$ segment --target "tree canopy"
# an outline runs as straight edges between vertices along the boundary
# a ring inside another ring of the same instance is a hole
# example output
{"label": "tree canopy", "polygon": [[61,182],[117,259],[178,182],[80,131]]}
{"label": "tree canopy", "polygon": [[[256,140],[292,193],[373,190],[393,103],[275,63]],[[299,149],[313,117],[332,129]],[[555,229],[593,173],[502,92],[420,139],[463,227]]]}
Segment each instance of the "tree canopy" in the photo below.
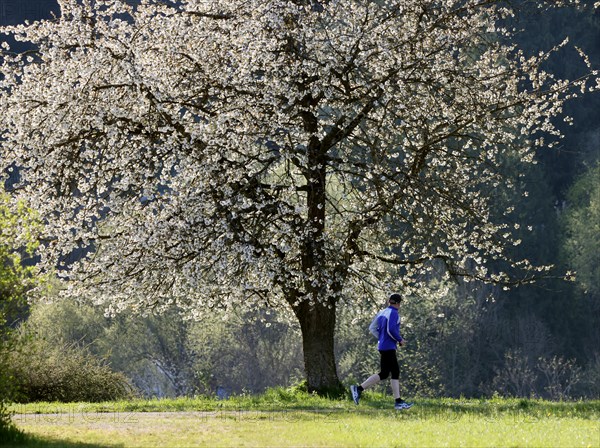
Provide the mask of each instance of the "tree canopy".
{"label": "tree canopy", "polygon": [[[518,189],[519,172],[505,170],[507,160],[525,164],[534,163],[534,149],[559,132],[554,122],[566,100],[599,86],[590,63],[582,52],[582,71],[577,79],[560,79],[540,68],[553,53],[552,48],[528,57],[510,42],[512,9],[507,2],[471,0],[307,1],[186,0],[171,2],[147,0],[134,7],[121,0],[60,0],[61,18],[3,29],[18,40],[32,42],[37,50],[21,54],[3,51],[0,103],[4,166],[15,164],[23,171],[19,189],[48,220],[44,262],[60,266],[72,293],[87,294],[113,309],[158,309],[175,304],[197,316],[215,307],[266,306],[293,311],[302,328],[309,387],[317,389],[337,383],[332,347],[336,305],[341,299],[358,307],[379,291],[415,291],[437,266],[446,273],[500,283],[528,281],[540,269],[525,259],[510,260],[505,249],[518,244],[517,225],[491,218],[490,199],[499,186]],[[93,248],[86,257],[66,267],[67,257],[76,249]]]}

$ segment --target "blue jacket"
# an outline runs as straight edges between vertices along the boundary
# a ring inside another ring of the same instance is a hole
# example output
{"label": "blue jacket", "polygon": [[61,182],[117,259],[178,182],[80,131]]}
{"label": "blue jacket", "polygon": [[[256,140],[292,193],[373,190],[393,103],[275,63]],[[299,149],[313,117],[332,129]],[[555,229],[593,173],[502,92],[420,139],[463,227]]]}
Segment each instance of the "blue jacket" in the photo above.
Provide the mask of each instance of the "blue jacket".
{"label": "blue jacket", "polygon": [[370,332],[376,337],[378,338],[378,350],[396,350],[398,343],[403,342],[403,338],[400,334],[400,316],[397,309],[391,306],[390,306],[377,314],[371,323],[369,327]]}

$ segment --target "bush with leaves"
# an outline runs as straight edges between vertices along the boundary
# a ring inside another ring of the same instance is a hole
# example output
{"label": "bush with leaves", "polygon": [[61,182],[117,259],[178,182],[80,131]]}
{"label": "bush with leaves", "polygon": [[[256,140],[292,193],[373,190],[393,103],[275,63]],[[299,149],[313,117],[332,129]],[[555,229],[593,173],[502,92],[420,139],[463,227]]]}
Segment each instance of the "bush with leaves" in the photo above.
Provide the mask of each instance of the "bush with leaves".
{"label": "bush with leaves", "polygon": [[140,393],[149,396],[172,396],[193,390],[186,379],[190,376],[187,360],[190,355],[184,347],[187,336],[185,323],[174,313],[169,313],[159,316],[136,316],[125,312],[112,318],[105,317],[103,309],[66,299],[55,300],[50,303],[39,303],[35,305],[25,326],[28,333],[35,334],[35,339],[43,339],[45,344],[52,346],[67,346],[74,350],[84,350],[91,356],[104,360],[115,371],[125,376]]}
{"label": "bush with leaves", "polygon": [[581,373],[581,381],[574,386],[574,395],[577,397],[582,397],[590,399],[599,400],[600,398],[600,353],[597,353],[595,357],[589,361]]}
{"label": "bush with leaves", "polygon": [[7,408],[8,402],[14,398],[15,390],[12,374],[8,368],[8,356],[13,351],[15,344],[14,340],[5,327],[0,323],[0,440],[5,440],[12,437],[16,430],[11,421],[9,412]]}
{"label": "bush with leaves", "polygon": [[289,386],[298,382],[304,377],[301,346],[299,340],[299,328],[279,320],[276,313],[268,310],[256,310],[252,312],[245,312],[215,315],[212,319],[193,325],[190,330],[190,342],[196,353],[194,367],[201,392],[213,391],[219,386],[233,392],[249,391],[254,393],[261,392],[272,386]]}
{"label": "bush with leaves", "polygon": [[200,393],[213,394],[219,386],[230,392],[240,393],[244,391],[261,392],[269,387],[290,385],[302,377],[301,348],[297,338],[298,330],[279,320],[276,315],[260,309],[253,313],[217,310],[212,318],[197,322],[185,319],[174,310],[155,315],[141,316],[125,311],[113,317],[105,317],[103,309],[65,299],[35,306],[26,325],[27,329],[53,346],[68,345],[83,347],[90,353],[107,361],[114,370],[123,373],[144,396],[179,396]]}
{"label": "bush with leaves", "polygon": [[38,246],[38,240],[37,236],[40,229],[40,223],[35,213],[22,201],[14,201],[12,197],[0,189],[0,371],[0,434],[5,438],[11,438],[16,432],[10,421],[10,415],[7,409],[7,404],[14,399],[16,391],[13,373],[10,368],[9,356],[18,349],[19,343],[14,334],[14,328],[19,320],[23,319],[27,312],[27,303],[26,296],[29,291],[42,283],[42,278],[32,264],[27,262],[33,257]]}
{"label": "bush with leaves", "polygon": [[79,401],[96,402],[128,398],[134,396],[134,390],[125,376],[112,370],[104,361],[93,355],[87,350],[72,344],[50,344],[45,340],[32,337],[25,333],[20,336],[23,340],[21,349],[12,353],[9,357],[9,362],[14,375],[14,380],[19,392],[16,398],[18,402],[58,401],[63,402],[75,402]]}

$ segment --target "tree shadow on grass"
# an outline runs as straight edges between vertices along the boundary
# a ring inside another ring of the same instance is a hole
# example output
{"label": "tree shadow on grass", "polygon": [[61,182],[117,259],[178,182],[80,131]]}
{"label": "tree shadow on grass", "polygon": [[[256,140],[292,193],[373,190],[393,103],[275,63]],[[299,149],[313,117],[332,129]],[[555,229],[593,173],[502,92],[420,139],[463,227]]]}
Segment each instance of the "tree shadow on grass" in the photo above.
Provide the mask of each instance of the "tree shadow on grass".
{"label": "tree shadow on grass", "polygon": [[20,431],[13,431],[6,433],[0,433],[0,447],[5,448],[27,448],[31,447],[35,448],[39,447],[50,448],[102,448],[123,447],[123,444],[103,445],[82,442],[78,442],[38,436],[24,433]]}

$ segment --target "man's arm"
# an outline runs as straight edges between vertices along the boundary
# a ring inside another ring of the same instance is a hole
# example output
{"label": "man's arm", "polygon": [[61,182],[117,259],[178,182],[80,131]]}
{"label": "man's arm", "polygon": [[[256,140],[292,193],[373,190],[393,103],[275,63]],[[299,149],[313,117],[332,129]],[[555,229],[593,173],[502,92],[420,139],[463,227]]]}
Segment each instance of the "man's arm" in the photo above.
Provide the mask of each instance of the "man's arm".
{"label": "man's arm", "polygon": [[404,340],[400,334],[400,317],[397,311],[393,311],[390,315],[388,319],[387,326],[387,331],[389,336],[399,344],[402,345],[404,344]]}
{"label": "man's arm", "polygon": [[369,330],[371,334],[377,338],[379,338],[379,328],[378,319],[380,315],[380,313],[378,313],[374,318],[369,326]]}

